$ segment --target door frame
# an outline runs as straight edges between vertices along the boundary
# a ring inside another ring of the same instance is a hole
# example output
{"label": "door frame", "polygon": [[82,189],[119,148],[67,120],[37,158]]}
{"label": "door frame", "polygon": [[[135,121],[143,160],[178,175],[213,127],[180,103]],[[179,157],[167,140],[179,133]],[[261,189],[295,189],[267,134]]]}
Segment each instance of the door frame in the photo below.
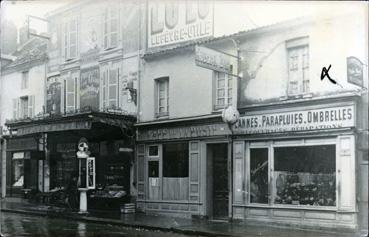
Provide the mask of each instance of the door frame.
{"label": "door frame", "polygon": [[[208,176],[207,178],[208,170],[208,166],[209,162],[208,157],[209,154],[208,149],[208,145],[221,144],[226,144],[227,150],[227,165],[228,187],[228,218],[231,218],[231,214],[233,195],[232,191],[233,187],[231,187],[232,182],[231,181],[232,177],[231,166],[231,143],[226,139],[220,139],[222,140],[218,140],[208,141],[204,142],[205,160],[205,174],[204,189],[205,197],[204,201],[205,205],[205,210],[204,214],[210,218],[211,219],[213,219],[213,212],[212,208],[214,207],[209,207],[208,198],[209,200],[209,195],[212,197],[210,197],[213,201],[212,192],[211,195],[208,191]],[[208,209],[211,208],[211,210]],[[211,213],[211,215],[208,214]]]}

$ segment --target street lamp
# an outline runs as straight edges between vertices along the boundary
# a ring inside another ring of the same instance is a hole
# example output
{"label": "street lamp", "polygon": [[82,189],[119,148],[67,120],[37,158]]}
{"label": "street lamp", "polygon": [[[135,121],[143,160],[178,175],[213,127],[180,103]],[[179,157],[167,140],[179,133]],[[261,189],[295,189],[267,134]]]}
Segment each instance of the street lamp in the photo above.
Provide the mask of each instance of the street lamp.
{"label": "street lamp", "polygon": [[231,172],[230,187],[232,191],[231,208],[231,218],[233,218],[233,131],[232,126],[239,120],[240,116],[239,112],[238,111],[235,107],[231,106],[229,106],[223,110],[222,115],[222,119],[226,124],[227,122],[228,127],[231,132],[230,140],[231,150]]}
{"label": "street lamp", "polygon": [[78,146],[78,151],[76,155],[77,155],[79,166],[78,188],[80,192],[80,204],[79,213],[82,214],[87,213],[87,193],[88,189],[87,184],[87,158],[89,158],[90,151],[89,153],[88,148],[87,141],[82,141],[81,142],[82,138],[79,143]]}

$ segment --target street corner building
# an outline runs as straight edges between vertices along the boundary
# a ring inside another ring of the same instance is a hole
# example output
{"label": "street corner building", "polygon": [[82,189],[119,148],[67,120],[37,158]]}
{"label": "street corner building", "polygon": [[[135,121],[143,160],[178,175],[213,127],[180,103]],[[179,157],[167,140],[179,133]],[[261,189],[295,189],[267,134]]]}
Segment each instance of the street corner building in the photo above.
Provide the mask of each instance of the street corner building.
{"label": "street corner building", "polygon": [[356,15],[338,15],[301,18],[258,27],[223,36],[214,36],[214,8],[211,3],[186,2],[177,6],[153,1],[135,3],[123,1],[79,1],[48,13],[48,38],[34,37],[29,39],[11,55],[1,55],[2,69],[0,102],[1,108],[2,144],[1,149],[2,197],[35,198],[42,202],[48,202],[53,193],[67,188],[77,175],[82,175],[77,152],[82,151],[88,146],[88,158],[94,158],[92,172],[87,166],[88,210],[103,209],[118,211],[124,203],[134,203],[137,211],[177,217],[217,220],[238,220],[242,223],[257,223],[306,228],[368,231],[368,79],[367,30],[364,23],[368,13],[358,11]]}
{"label": "street corner building", "polygon": [[[130,3],[109,4],[95,2],[91,3],[77,2],[50,12],[47,17],[48,27],[47,39],[36,36],[32,36],[12,54],[13,58],[8,59],[9,63],[3,64],[1,83],[2,106],[1,115],[1,124],[5,129],[2,138],[2,197],[20,198],[52,204],[56,193],[73,191],[70,187],[77,187],[77,183],[91,189],[88,193],[88,209],[95,209],[120,211],[120,205],[131,202],[133,189],[134,138],[135,134],[133,125],[136,121],[136,92],[138,71],[139,23],[139,5]],[[80,163],[76,155],[80,142],[88,146],[89,157],[92,163]],[[129,15],[130,21],[123,24],[123,14]],[[81,172],[85,175],[82,179]]]}

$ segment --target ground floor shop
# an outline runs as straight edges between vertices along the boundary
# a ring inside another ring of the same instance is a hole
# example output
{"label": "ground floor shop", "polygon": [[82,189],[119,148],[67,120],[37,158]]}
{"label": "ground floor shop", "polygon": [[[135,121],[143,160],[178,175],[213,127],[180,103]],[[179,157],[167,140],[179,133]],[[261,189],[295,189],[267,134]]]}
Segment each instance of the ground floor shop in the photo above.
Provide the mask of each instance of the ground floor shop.
{"label": "ground floor shop", "polygon": [[216,218],[228,219],[230,211],[230,158],[229,131],[227,125],[221,121],[221,116],[217,115],[205,120],[179,121],[174,123],[162,124],[138,125],[138,139],[136,165],[137,163],[137,207],[147,213],[157,213],[183,217],[204,216],[211,218]]}
{"label": "ground floor shop", "polygon": [[[262,108],[254,108],[243,112],[241,118],[234,127],[234,144],[233,177],[234,181],[233,218],[248,221],[265,222],[291,225],[330,228],[357,229],[359,221],[358,214],[366,211],[359,208],[360,204],[368,201],[357,199],[364,189],[367,193],[366,181],[368,173],[359,167],[365,158],[358,148],[358,136],[356,129],[359,125],[357,114],[357,104],[355,99],[340,99],[340,101],[320,101],[320,103],[302,103],[284,106],[270,106]],[[366,176],[364,180],[358,176]]]}
{"label": "ground floor shop", "polygon": [[220,119],[193,120],[184,122],[145,124],[138,125],[137,166],[137,186],[138,192],[137,207],[146,212],[151,212],[174,216],[183,216],[190,217],[199,216],[212,219],[237,219],[249,222],[269,223],[307,227],[354,229],[358,227],[362,218],[367,218],[367,213],[361,206],[368,205],[366,199],[368,174],[363,165],[367,163],[365,152],[361,151],[357,129],[363,121],[358,120],[357,101],[353,98],[345,98],[338,101],[325,101],[263,107],[241,112],[241,119],[232,127],[232,133]]}
{"label": "ground floor shop", "polygon": [[[80,173],[86,173],[86,182],[91,186],[88,195],[89,209],[99,208],[120,210],[120,202],[129,202],[131,198],[132,170],[134,159],[134,144],[132,126],[134,117],[114,116],[103,114],[90,113],[81,115],[77,118],[73,116],[64,119],[21,124],[11,124],[12,132],[17,131],[17,135],[8,138],[7,149],[6,170],[7,196],[18,197],[51,203],[56,193],[62,193],[61,198],[67,195],[75,194],[75,200],[79,201],[78,194],[78,189],[84,181]],[[88,147],[89,159],[94,161],[90,168],[87,164],[81,166],[81,162],[77,157],[78,145],[84,140]]]}

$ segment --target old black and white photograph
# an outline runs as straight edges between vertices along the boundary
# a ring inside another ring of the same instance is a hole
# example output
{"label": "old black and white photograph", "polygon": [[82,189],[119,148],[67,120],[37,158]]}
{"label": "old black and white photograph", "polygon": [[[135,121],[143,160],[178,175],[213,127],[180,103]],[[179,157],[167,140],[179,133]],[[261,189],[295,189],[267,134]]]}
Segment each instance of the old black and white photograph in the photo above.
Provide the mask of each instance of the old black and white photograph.
{"label": "old black and white photograph", "polygon": [[369,98],[368,93],[369,5],[367,1],[256,1],[234,0],[2,0],[0,13],[0,237],[191,237],[215,236],[249,237],[368,237],[368,174]]}

